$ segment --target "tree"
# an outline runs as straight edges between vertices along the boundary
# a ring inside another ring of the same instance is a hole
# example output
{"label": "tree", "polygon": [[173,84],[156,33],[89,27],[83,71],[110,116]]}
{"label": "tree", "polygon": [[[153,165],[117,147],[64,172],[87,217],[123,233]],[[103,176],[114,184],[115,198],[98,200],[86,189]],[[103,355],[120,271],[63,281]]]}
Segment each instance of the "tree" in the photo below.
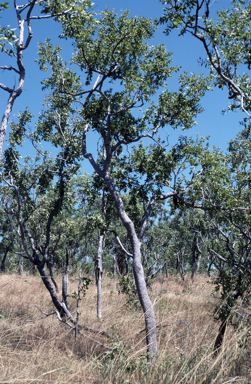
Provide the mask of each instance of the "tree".
{"label": "tree", "polygon": [[[90,162],[99,178],[103,181],[116,206],[117,213],[127,233],[130,243],[130,251],[123,247],[125,252],[133,258],[133,271],[139,298],[145,317],[148,356],[151,360],[157,353],[156,323],[153,306],[148,294],[141,259],[141,246],[149,218],[155,203],[178,195],[182,182],[179,177],[183,170],[182,160],[187,150],[193,145],[183,137],[169,152],[165,147],[165,141],[157,135],[168,124],[174,128],[178,127],[189,128],[194,124],[194,118],[201,110],[199,103],[200,98],[208,87],[207,82],[200,77],[184,75],[180,76],[180,87],[178,92],[169,92],[165,89],[158,95],[158,88],[165,86],[166,80],[178,69],[170,67],[171,59],[163,46],[151,47],[146,43],[153,35],[155,27],[152,21],[137,17],[130,20],[126,11],[119,18],[112,12],[106,10],[95,20],[90,18],[83,29],[82,17],[73,18],[61,17],[64,38],[72,38],[75,52],[71,62],[80,68],[81,73],[77,74],[66,66],[59,55],[60,49],[57,45],[54,50],[49,40],[40,46],[39,68],[47,71],[49,64],[52,70],[52,76],[43,81],[44,88],[52,90],[48,100],[51,109],[41,116],[38,127],[45,139],[54,143],[60,137],[62,146],[65,136],[70,130],[69,125],[60,131],[53,121],[56,115],[65,120],[69,119],[69,114],[63,115],[59,112],[64,104],[75,116],[71,129],[76,146],[82,145],[82,155]],[[143,202],[144,209],[140,220],[135,222],[126,209],[121,194],[130,191]],[[95,131],[102,141],[98,143],[98,153],[87,151],[87,137],[91,131]],[[152,140],[152,144],[147,147],[143,144],[142,139]],[[134,109],[144,107],[145,112],[133,114]],[[129,156],[123,151],[123,146],[131,149]],[[159,98],[157,102],[152,101],[151,97]],[[167,193],[164,192],[166,186],[171,190]],[[180,170],[173,174],[175,167]],[[76,139],[81,134],[82,140]],[[137,147],[131,147],[136,143]]]}
{"label": "tree", "polygon": [[[4,161],[1,176],[2,183],[1,190],[2,205],[6,216],[11,218],[16,224],[17,228],[16,232],[21,244],[19,253],[24,259],[36,267],[46,288],[50,294],[55,310],[45,316],[56,314],[59,320],[75,331],[75,340],[79,333],[88,338],[80,329],[84,329],[99,334],[100,330],[79,323],[79,303],[92,279],[82,277],[86,255],[91,255],[89,243],[94,228],[98,219],[92,220],[90,206],[85,207],[86,196],[82,193],[89,190],[90,180],[86,175],[78,175],[79,163],[79,158],[74,150],[70,151],[69,146],[72,141],[72,136],[64,136],[64,148],[60,148],[56,156],[52,159],[47,151],[43,151],[41,147],[37,148],[39,152],[34,161],[29,156],[22,158],[17,148],[23,143],[24,138],[30,138],[35,147],[40,138],[39,131],[27,133],[27,124],[32,120],[32,116],[27,109],[19,115],[18,123],[12,123],[9,148],[4,151]],[[71,266],[80,264],[78,286],[76,291],[68,292],[68,278]],[[54,267],[58,268],[63,272],[62,285],[62,300],[58,291],[58,286],[54,277]],[[69,308],[69,296],[77,301],[76,317],[72,314]],[[91,338],[96,343],[107,349],[111,348]],[[107,332],[100,333],[108,337],[112,337]],[[62,121],[61,127],[65,128]]]}
{"label": "tree", "polygon": [[[27,258],[33,265],[37,266],[43,282],[50,293],[53,302],[60,316],[65,316],[72,318],[67,306],[66,297],[63,291],[63,302],[59,300],[56,292],[57,286],[53,287],[48,278],[45,267],[47,266],[51,274],[51,259],[53,256],[53,251],[51,248],[51,229],[55,218],[60,212],[67,199],[67,188],[73,173],[77,171],[78,166],[74,165],[74,160],[69,167],[66,161],[69,160],[69,154],[66,149],[60,153],[58,158],[54,161],[44,155],[42,164],[38,155],[34,164],[30,157],[26,158],[23,164],[22,159],[16,148],[16,144],[22,144],[26,125],[31,120],[32,116],[27,109],[20,117],[19,124],[12,124],[12,131],[10,137],[10,146],[4,153],[4,165],[2,173],[2,179],[6,186],[3,186],[2,203],[6,214],[13,218],[17,222],[18,236],[21,241],[24,252],[23,257]],[[44,194],[50,188],[52,194],[49,200],[45,199]],[[43,228],[39,225],[34,226],[33,224],[38,222],[36,215],[38,214],[40,218],[40,224],[45,223]],[[52,179],[55,184],[53,189],[52,183]],[[55,243],[57,246],[57,237]],[[45,220],[41,220],[44,216]]]}
{"label": "tree", "polygon": [[[3,145],[9,118],[15,101],[23,92],[25,77],[26,73],[23,61],[23,52],[29,47],[33,34],[31,23],[31,20],[38,20],[52,18],[59,20],[60,16],[68,14],[70,16],[70,11],[85,13],[86,8],[90,3],[87,1],[83,2],[73,1],[47,1],[37,2],[33,0],[25,4],[17,5],[16,0],[14,0],[14,7],[16,15],[18,28],[17,37],[15,33],[16,28],[9,28],[9,26],[0,26],[0,50],[9,57],[16,57],[17,67],[13,66],[0,66],[0,69],[4,71],[11,71],[19,75],[18,85],[10,86],[0,83],[0,88],[10,94],[3,114],[0,129],[0,160],[2,157]],[[10,9],[8,3],[0,3],[0,14],[3,10]],[[38,14],[34,15],[34,9],[39,7],[36,5],[40,6],[41,12],[37,8]],[[27,25],[27,36],[25,39],[25,22]]]}
{"label": "tree", "polygon": [[191,0],[178,1],[160,0],[164,5],[164,13],[159,22],[166,25],[165,33],[168,35],[172,29],[179,28],[181,36],[188,32],[202,43],[206,54],[206,59],[201,60],[201,64],[210,67],[213,85],[223,89],[224,87],[228,89],[228,97],[229,101],[228,110],[242,110],[250,119],[250,103],[251,99],[250,92],[250,77],[249,73],[251,64],[250,55],[250,34],[249,27],[251,19],[251,3],[240,0],[233,0],[229,8],[224,8],[217,11],[217,15],[212,20],[210,17],[213,12],[215,5],[214,1],[208,0],[197,1]]}
{"label": "tree", "polygon": [[[184,197],[184,205],[191,206],[187,203],[191,198],[190,192],[195,198],[194,207],[199,207],[204,210],[204,227],[200,224],[198,234],[202,246],[207,252],[209,256],[209,271],[213,265],[213,278],[216,288],[220,293],[220,300],[216,307],[216,318],[221,321],[214,348],[216,354],[222,345],[226,327],[227,321],[236,326],[236,314],[244,321],[248,321],[247,312],[243,305],[249,305],[250,289],[250,273],[251,269],[250,254],[250,149],[250,124],[244,124],[244,129],[236,138],[230,142],[228,153],[224,154],[220,149],[212,151],[206,150],[197,153],[197,160],[202,166],[201,177],[193,180],[188,195]],[[241,300],[243,306],[238,309]]]}

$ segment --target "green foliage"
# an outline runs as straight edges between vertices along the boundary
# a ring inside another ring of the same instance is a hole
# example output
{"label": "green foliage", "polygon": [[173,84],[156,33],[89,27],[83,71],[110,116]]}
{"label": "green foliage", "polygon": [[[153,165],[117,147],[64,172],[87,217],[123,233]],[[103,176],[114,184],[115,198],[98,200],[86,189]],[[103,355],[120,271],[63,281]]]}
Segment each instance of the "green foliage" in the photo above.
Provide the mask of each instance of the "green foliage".
{"label": "green foliage", "polygon": [[234,0],[225,7],[217,11],[217,15],[212,19],[210,18],[212,10],[210,1],[204,4],[190,0],[184,0],[176,2],[161,0],[164,5],[164,14],[159,21],[161,24],[165,24],[166,28],[165,32],[168,36],[173,29],[179,28],[181,35],[189,33],[201,41],[205,49],[206,59],[200,59],[201,64],[210,69],[212,86],[216,86],[222,89],[227,86],[230,101],[227,110],[233,110],[240,109],[250,116],[250,77],[248,71],[251,65],[250,56],[250,31],[249,27],[251,19],[251,3],[240,0]]}
{"label": "green foliage", "polygon": [[[87,225],[88,230],[113,226],[121,237],[125,236],[116,217],[116,207],[108,191],[104,176],[108,174],[114,186],[120,194],[125,210],[134,220],[135,229],[139,231],[146,208],[152,196],[160,197],[166,187],[171,188],[175,169],[180,169],[180,173],[185,171],[185,163],[196,157],[194,147],[201,147],[197,150],[202,152],[202,141],[193,141],[182,137],[174,147],[167,151],[165,140],[158,136],[166,125],[188,129],[195,123],[196,114],[201,113],[200,99],[210,87],[208,79],[199,76],[184,74],[180,76],[178,92],[170,92],[165,88],[168,78],[180,68],[171,66],[171,54],[167,52],[163,45],[153,46],[149,44],[157,27],[152,21],[137,17],[131,19],[126,11],[119,16],[114,12],[106,9],[95,18],[84,10],[80,18],[78,12],[59,18],[63,28],[62,38],[72,38],[75,53],[68,65],[61,57],[62,50],[59,46],[53,47],[49,39],[40,45],[38,63],[40,69],[48,73],[50,67],[52,71],[43,82],[43,88],[49,90],[50,94],[46,101],[45,109],[41,114],[33,137],[36,142],[43,140],[51,142],[56,148],[67,150],[70,155],[70,161],[77,163],[81,160],[81,150],[85,157],[89,159],[98,175],[93,177],[93,182],[85,184],[84,200],[92,207],[88,216]],[[93,130],[103,138],[98,144],[98,158],[94,161],[94,155],[87,152],[84,128],[87,136]],[[104,191],[106,204],[105,215],[100,213],[102,191]],[[185,178],[183,174],[174,181],[180,189]],[[142,141],[147,137],[153,138],[152,145],[146,146]],[[123,146],[139,142],[130,149],[129,157]],[[126,258],[116,250],[122,268]],[[73,70],[74,63],[82,70],[80,74]],[[145,107],[140,113],[134,113],[135,108]],[[157,211],[152,210],[149,220],[153,218]],[[129,240],[125,237],[125,243]],[[153,96],[156,101],[151,100]]]}
{"label": "green foliage", "polygon": [[[15,30],[17,29],[11,29],[9,25],[7,26],[0,25],[0,50],[9,56],[14,56],[15,54],[15,46],[18,40],[17,36],[15,34]],[[5,3],[0,3],[0,14],[5,10],[11,9],[10,8],[7,2],[3,2]],[[0,19],[2,18],[0,15]]]}
{"label": "green foliage", "polygon": [[139,300],[137,296],[137,290],[133,278],[128,274],[129,275],[122,276],[119,281],[118,286],[118,291],[120,294],[124,294],[128,296],[128,297],[127,301],[128,305],[135,307],[133,308],[138,308],[139,302]]}
{"label": "green foliage", "polygon": [[129,274],[128,275],[122,276],[120,280],[118,285],[119,289],[118,292],[123,294],[127,294],[129,297],[130,298],[135,298],[135,296],[137,293],[134,280],[132,278]]}
{"label": "green foliage", "polygon": [[[111,343],[112,349],[113,350],[105,352],[101,360],[97,360],[96,363],[100,371],[104,376],[105,379],[110,376],[112,372],[118,372],[122,371],[124,373],[132,373],[138,370],[142,370],[146,375],[148,366],[147,360],[145,355],[139,355],[138,357],[134,357],[130,356],[131,348],[124,345],[122,343],[119,336],[118,339]],[[127,380],[123,383],[130,383]]]}
{"label": "green foliage", "polygon": [[[83,277],[81,283],[81,289],[82,295],[84,298],[86,294],[90,284],[93,284],[93,280],[87,277]],[[81,296],[75,291],[73,292],[68,294],[68,298],[69,297],[73,298],[77,300],[81,300]]]}
{"label": "green foliage", "polygon": [[83,295],[84,296],[85,296],[90,284],[93,284],[93,280],[87,277],[83,277],[82,280],[81,290]]}
{"label": "green foliage", "polygon": [[19,113],[17,117],[18,121],[18,123],[11,122],[11,130],[9,138],[10,143],[13,147],[17,145],[22,146],[22,145],[24,141],[26,130],[26,125],[30,123],[33,116],[27,107],[24,111]]}

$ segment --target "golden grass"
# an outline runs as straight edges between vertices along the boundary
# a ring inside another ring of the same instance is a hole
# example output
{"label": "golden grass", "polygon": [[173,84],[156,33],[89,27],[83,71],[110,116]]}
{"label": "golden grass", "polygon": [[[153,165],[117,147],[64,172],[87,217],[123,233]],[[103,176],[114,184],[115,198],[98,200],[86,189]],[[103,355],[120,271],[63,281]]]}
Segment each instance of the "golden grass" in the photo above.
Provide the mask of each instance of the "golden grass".
{"label": "golden grass", "polygon": [[[161,294],[161,278],[154,284],[150,293],[152,300],[158,297],[155,305],[156,317],[158,325],[159,355],[157,363],[153,366],[148,366],[145,358],[146,350],[145,343],[144,320],[141,310],[128,305],[126,296],[118,294],[116,285],[118,281],[104,277],[103,295],[102,322],[96,319],[96,285],[90,286],[85,297],[81,301],[81,323],[110,332],[114,337],[113,341],[101,335],[83,331],[88,336],[114,349],[108,350],[91,340],[80,335],[76,345],[73,331],[57,320],[55,315],[38,321],[43,316],[35,306],[36,305],[47,313],[53,311],[49,294],[38,276],[21,276],[4,274],[0,276],[0,349],[0,383],[55,383],[62,384],[66,383],[121,384],[165,383],[179,384],[183,383],[204,384],[251,383],[251,346],[244,349],[239,346],[248,337],[246,328],[235,333],[229,325],[221,353],[215,359],[212,354],[213,346],[219,325],[214,322],[212,315],[216,299],[212,295],[212,285],[207,282],[207,278],[197,276],[193,285],[188,277],[184,282],[175,277],[170,277],[164,281]],[[69,292],[76,291],[77,281],[72,277]],[[71,309],[74,314],[76,304],[74,299],[70,298]]]}

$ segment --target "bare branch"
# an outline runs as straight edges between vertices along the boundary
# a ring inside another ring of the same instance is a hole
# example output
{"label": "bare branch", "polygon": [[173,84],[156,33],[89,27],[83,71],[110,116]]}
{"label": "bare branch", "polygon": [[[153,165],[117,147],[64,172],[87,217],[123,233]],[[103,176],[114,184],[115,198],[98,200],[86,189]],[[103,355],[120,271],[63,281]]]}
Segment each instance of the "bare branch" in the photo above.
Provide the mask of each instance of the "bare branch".
{"label": "bare branch", "polygon": [[170,192],[164,195],[160,195],[156,196],[156,195],[152,197],[144,214],[141,222],[141,226],[138,235],[139,240],[142,241],[147,225],[149,217],[152,211],[152,209],[154,205],[157,200],[165,200],[174,196],[178,193],[174,192]]}
{"label": "bare branch", "polygon": [[1,88],[6,91],[10,93],[14,92],[13,91],[13,89],[11,89],[3,84],[1,82],[0,84],[0,88]]}
{"label": "bare branch", "polygon": [[98,228],[101,230],[110,232],[114,233],[115,236],[117,241],[121,248],[126,254],[128,256],[133,257],[133,255],[126,250],[121,241],[116,231],[112,229],[102,228]]}
{"label": "bare branch", "polygon": [[11,66],[10,67],[4,66],[0,66],[0,69],[5,70],[9,70],[9,71],[13,70],[14,71],[20,75],[20,72],[15,68]]}
{"label": "bare branch", "polygon": [[[63,320],[58,311],[56,310],[50,313],[47,313],[42,310],[37,306],[35,304],[35,306],[39,311],[45,315],[39,319],[33,320],[28,320],[26,321],[33,322],[34,322],[45,318],[51,315],[52,315],[56,314],[59,321],[63,323],[69,327],[70,329],[74,329],[75,327],[67,321]],[[114,349],[110,347],[105,345],[99,341],[96,340],[87,335],[80,331],[78,332],[83,336],[107,349],[112,350]]]}
{"label": "bare branch", "polygon": [[45,312],[36,305],[34,305],[41,313],[45,315],[46,316],[42,316],[41,318],[33,320],[25,320],[28,322],[35,322],[46,318],[52,315],[56,314],[56,311],[55,311],[48,313]]}

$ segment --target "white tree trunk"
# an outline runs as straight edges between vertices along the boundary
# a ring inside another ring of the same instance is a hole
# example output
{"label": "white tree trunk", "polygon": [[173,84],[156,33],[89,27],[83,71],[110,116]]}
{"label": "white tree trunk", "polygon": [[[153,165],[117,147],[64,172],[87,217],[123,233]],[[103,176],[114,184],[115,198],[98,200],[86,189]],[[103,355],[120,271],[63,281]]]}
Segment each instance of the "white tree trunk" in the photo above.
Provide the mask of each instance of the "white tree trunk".
{"label": "white tree trunk", "polygon": [[133,270],[135,281],[140,302],[144,312],[146,329],[146,333],[147,349],[150,361],[157,355],[158,350],[157,341],[156,322],[154,308],[149,296],[145,280],[144,272],[141,260],[141,249],[140,251],[141,244],[139,240],[134,236],[131,242],[133,245]]}
{"label": "white tree trunk", "polygon": [[113,255],[114,263],[114,278],[116,275],[117,273],[117,277],[120,278],[120,273],[117,260],[116,249]]}
{"label": "white tree trunk", "polygon": [[120,218],[123,224],[127,231],[130,241],[132,249],[133,259],[133,269],[134,277],[140,302],[144,313],[146,330],[146,337],[148,357],[149,361],[153,361],[157,355],[158,351],[157,340],[156,319],[155,318],[154,308],[149,296],[145,280],[144,271],[141,260],[141,242],[138,237],[136,233],[135,228],[133,223],[126,213],[124,207],[122,200],[116,190],[109,176],[105,180],[106,185],[116,205],[117,210]]}
{"label": "white tree trunk", "polygon": [[102,317],[102,263],[103,245],[103,241],[104,235],[99,231],[98,251],[97,253],[96,264],[95,273],[96,277],[97,293],[97,316],[100,321]]}
{"label": "white tree trunk", "polygon": [[68,292],[68,280],[70,267],[69,264],[69,260],[68,249],[66,252],[66,263],[65,274],[63,275],[62,282],[62,300],[65,304],[67,309],[69,309]]}
{"label": "white tree trunk", "polygon": [[19,275],[22,275],[23,271],[23,256],[21,255],[19,255],[19,263],[18,267]]}

